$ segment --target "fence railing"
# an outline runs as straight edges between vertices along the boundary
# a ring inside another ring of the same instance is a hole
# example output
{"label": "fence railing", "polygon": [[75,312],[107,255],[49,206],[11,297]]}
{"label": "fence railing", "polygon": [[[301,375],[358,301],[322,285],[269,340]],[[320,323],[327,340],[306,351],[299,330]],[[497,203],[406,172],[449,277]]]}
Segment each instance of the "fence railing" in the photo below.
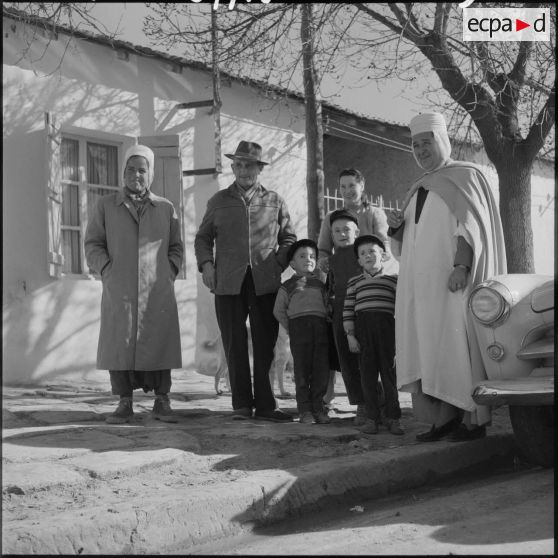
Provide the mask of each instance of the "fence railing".
{"label": "fence railing", "polygon": [[[325,188],[324,199],[325,211],[327,212],[342,208],[345,200],[339,194],[337,189],[331,190],[329,188]],[[371,204],[376,207],[386,210],[400,209],[399,200],[391,201],[392,200],[385,201],[382,195],[375,197],[371,195]]]}

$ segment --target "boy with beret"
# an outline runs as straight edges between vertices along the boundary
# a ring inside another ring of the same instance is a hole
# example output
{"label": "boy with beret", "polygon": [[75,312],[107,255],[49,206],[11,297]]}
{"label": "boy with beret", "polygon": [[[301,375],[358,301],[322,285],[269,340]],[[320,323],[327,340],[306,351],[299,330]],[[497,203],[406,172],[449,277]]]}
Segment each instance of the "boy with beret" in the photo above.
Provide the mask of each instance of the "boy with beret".
{"label": "boy with beret", "polygon": [[329,270],[327,279],[329,296],[332,308],[332,316],[333,334],[339,362],[339,366],[350,404],[357,406],[356,415],[354,422],[355,426],[362,426],[366,419],[365,401],[362,391],[358,356],[350,351],[343,327],[343,310],[348,280],[361,272],[353,247],[355,240],[359,234],[358,217],[353,211],[342,208],[333,212],[330,216],[331,233],[334,245],[334,253],[329,257],[328,264]]}
{"label": "boy with beret", "polygon": [[315,272],[318,250],[316,243],[309,239],[300,239],[291,246],[288,253],[289,264],[296,273],[283,283],[278,292],[274,307],[274,316],[289,334],[290,344],[293,360],[296,389],[296,398],[301,424],[326,424],[331,421],[324,406],[323,398],[328,388],[329,372],[327,319],[327,295],[324,283]]}
{"label": "boy with beret", "polygon": [[365,433],[377,434],[380,417],[380,404],[377,391],[378,374],[380,375],[385,399],[385,416],[382,421],[394,435],[403,435],[399,421],[401,414],[398,398],[395,364],[395,324],[394,319],[397,276],[384,274],[383,259],[385,248],[382,240],[373,235],[363,235],[355,240],[353,249],[363,272],[348,281],[343,313],[343,324],[350,351],[354,353],[360,352],[360,365],[362,389],[366,411],[366,421],[360,430]]}

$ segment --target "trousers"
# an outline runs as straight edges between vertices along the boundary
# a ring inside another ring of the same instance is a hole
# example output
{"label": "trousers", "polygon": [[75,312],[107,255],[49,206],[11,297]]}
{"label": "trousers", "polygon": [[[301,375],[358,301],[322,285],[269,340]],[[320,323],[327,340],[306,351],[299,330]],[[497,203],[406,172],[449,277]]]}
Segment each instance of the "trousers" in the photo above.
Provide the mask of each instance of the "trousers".
{"label": "trousers", "polygon": [[378,399],[378,375],[381,379],[385,403],[383,411],[387,419],[398,419],[402,416],[398,398],[395,362],[395,324],[393,315],[383,312],[366,311],[356,313],[355,334],[361,348],[360,357],[360,365],[361,381],[366,410],[368,418],[379,421],[381,413],[381,403]]}
{"label": "trousers", "polygon": [[296,391],[297,406],[299,413],[310,412],[317,413],[323,411],[324,405],[323,400],[328,388],[330,372],[329,368],[327,323],[325,318],[310,315],[296,318],[289,320],[289,335],[291,352],[293,356],[293,361]]}
{"label": "trousers", "polygon": [[[233,409],[248,408],[255,408],[256,412],[267,412],[275,410],[277,406],[269,378],[269,371],[273,359],[279,324],[273,314],[276,293],[257,296],[250,268],[248,268],[238,295],[215,295],[215,305],[217,320],[221,335],[229,372]],[[248,334],[246,324],[247,317],[249,321],[253,350],[253,390],[248,347]]]}
{"label": "trousers", "polygon": [[113,395],[118,395],[127,397],[131,397],[135,389],[142,389],[146,393],[153,390],[157,395],[168,394],[171,388],[171,372],[169,368],[164,370],[148,371],[120,370],[109,370],[112,392]]}
{"label": "trousers", "polygon": [[342,311],[342,305],[339,308],[335,307],[333,314],[333,335],[337,352],[339,365],[344,384],[346,389],[348,400],[351,405],[359,405],[364,403],[364,396],[362,390],[359,366],[359,358],[358,354],[350,352],[343,326]]}

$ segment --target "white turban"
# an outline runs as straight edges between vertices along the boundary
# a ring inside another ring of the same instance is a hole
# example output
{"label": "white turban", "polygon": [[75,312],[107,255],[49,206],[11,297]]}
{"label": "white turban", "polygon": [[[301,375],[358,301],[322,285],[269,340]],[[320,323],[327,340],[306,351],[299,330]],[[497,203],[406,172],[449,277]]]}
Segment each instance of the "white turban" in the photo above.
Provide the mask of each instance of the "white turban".
{"label": "white turban", "polygon": [[448,159],[451,154],[451,146],[444,117],[441,113],[431,112],[421,113],[411,119],[409,126],[412,136],[425,132],[432,132],[436,141],[440,148],[444,160]]}
{"label": "white turban", "polygon": [[155,156],[153,151],[148,147],[144,145],[140,144],[135,144],[130,147],[126,152],[123,163],[122,172],[122,176],[124,176],[125,171],[128,161],[131,157],[138,156],[145,158],[148,164],[149,171],[148,178],[148,184],[147,186],[149,190],[154,178],[154,162]]}

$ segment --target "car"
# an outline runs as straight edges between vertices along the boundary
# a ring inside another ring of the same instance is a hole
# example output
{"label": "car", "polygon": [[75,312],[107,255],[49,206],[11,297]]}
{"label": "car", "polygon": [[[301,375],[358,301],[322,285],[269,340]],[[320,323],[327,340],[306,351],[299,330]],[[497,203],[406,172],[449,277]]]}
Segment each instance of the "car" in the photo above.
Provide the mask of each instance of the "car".
{"label": "car", "polygon": [[470,294],[468,304],[488,379],[473,386],[472,398],[477,404],[493,406],[508,405],[511,423],[520,452],[527,461],[545,467],[552,467],[554,463],[554,278],[546,275],[530,274],[508,274],[495,276],[477,285]]}

